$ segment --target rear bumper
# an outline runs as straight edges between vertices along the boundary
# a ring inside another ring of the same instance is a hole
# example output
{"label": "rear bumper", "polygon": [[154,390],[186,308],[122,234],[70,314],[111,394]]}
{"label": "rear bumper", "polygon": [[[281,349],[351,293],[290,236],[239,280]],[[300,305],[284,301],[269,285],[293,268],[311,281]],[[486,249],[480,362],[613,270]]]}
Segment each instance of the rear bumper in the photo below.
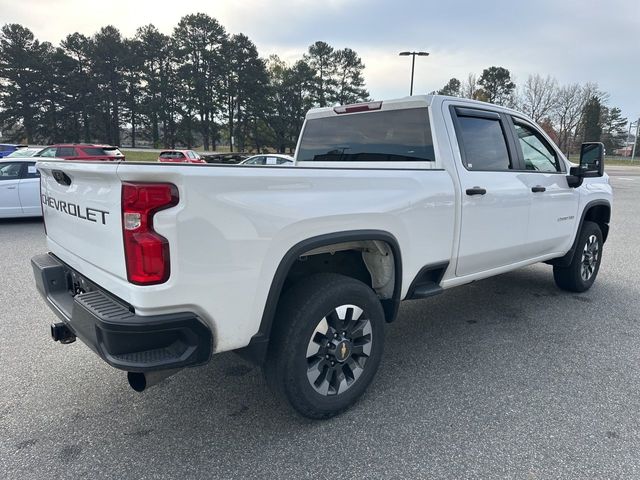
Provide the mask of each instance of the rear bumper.
{"label": "rear bumper", "polygon": [[[132,372],[145,372],[186,367],[204,364],[210,359],[213,341],[211,330],[193,313],[189,312],[152,316],[136,316],[134,309],[97,286],[51,254],[34,256],[31,261],[37,288],[49,306],[76,336],[113,367]],[[83,292],[74,294],[74,290]]]}

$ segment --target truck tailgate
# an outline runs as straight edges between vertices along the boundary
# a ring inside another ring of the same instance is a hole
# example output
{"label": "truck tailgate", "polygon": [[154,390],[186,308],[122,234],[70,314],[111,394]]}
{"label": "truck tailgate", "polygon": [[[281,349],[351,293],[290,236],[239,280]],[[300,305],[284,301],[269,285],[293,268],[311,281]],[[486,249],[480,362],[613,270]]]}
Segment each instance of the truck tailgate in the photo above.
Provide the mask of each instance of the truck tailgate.
{"label": "truck tailgate", "polygon": [[50,247],[54,253],[69,263],[77,265],[87,262],[98,268],[126,280],[126,271],[121,223],[121,182],[117,174],[118,163],[96,162],[87,162],[79,163],[54,161],[56,162],[39,162],[38,167],[41,173],[41,198],[46,229]]}

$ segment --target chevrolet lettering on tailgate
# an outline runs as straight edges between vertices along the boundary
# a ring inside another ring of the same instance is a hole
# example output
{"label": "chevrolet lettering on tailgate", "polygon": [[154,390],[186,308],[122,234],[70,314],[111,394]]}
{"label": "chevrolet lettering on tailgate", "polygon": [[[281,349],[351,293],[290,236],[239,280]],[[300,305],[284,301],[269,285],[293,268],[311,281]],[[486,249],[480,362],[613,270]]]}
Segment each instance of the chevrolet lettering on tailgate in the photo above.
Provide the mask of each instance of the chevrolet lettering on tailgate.
{"label": "chevrolet lettering on tailgate", "polygon": [[102,224],[106,225],[106,217],[110,213],[107,211],[87,207],[81,207],[80,205],[64,201],[65,200],[59,200],[42,193],[41,198],[42,205],[81,219],[97,223],[99,218]]}

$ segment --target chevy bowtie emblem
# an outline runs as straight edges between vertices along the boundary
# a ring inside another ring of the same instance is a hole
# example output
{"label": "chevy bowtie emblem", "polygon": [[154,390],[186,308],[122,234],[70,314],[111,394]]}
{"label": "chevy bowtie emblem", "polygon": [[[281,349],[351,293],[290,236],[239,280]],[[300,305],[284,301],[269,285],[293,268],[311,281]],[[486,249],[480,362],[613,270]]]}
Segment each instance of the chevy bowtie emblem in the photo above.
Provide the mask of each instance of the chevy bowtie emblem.
{"label": "chevy bowtie emblem", "polygon": [[342,343],[340,350],[340,354],[342,359],[343,359],[346,357],[347,353],[347,347],[345,343]]}

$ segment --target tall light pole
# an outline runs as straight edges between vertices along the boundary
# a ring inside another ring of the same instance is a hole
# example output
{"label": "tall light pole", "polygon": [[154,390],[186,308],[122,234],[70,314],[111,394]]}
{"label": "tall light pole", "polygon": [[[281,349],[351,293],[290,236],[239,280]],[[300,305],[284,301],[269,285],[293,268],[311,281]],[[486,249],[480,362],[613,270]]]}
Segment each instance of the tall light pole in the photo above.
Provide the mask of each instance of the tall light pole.
{"label": "tall light pole", "polygon": [[415,63],[415,57],[418,56],[428,56],[429,54],[428,52],[420,51],[416,52],[416,51],[406,51],[398,53],[401,56],[412,56],[411,80],[410,89],[410,96],[412,96],[413,92],[414,73]]}
{"label": "tall light pole", "polygon": [[633,145],[632,152],[631,161],[633,161],[635,157],[636,150],[636,146],[638,143],[638,136],[640,132],[640,117],[636,122],[636,132]]}

